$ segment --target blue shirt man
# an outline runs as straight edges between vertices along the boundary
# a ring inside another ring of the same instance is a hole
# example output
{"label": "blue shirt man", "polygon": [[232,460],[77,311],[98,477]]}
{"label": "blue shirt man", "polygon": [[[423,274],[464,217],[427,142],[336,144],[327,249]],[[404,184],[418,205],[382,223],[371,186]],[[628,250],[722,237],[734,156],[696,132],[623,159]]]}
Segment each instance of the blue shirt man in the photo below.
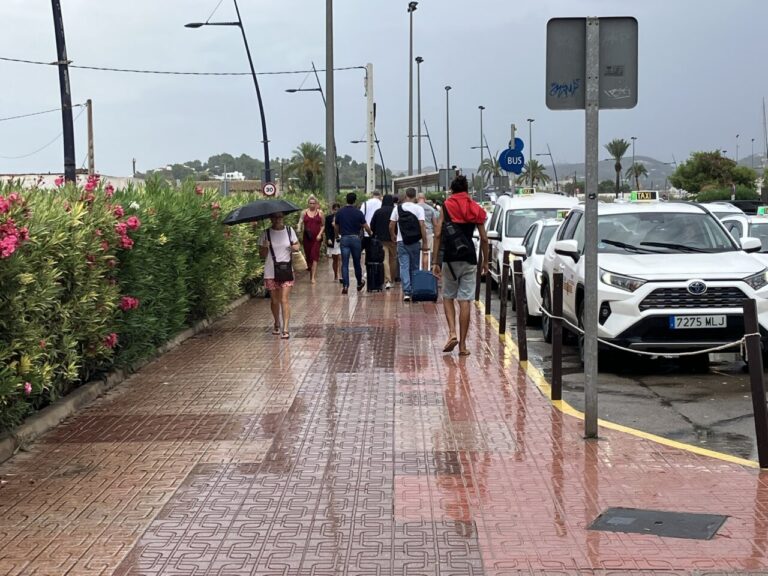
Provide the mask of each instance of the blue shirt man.
{"label": "blue shirt man", "polygon": [[340,238],[340,243],[342,259],[342,294],[347,294],[349,285],[349,259],[351,254],[357,283],[357,290],[359,293],[366,284],[362,274],[361,261],[362,244],[360,234],[362,229],[371,234],[371,230],[367,223],[364,215],[355,205],[358,196],[352,192],[346,195],[347,205],[336,213],[334,224],[337,234]]}

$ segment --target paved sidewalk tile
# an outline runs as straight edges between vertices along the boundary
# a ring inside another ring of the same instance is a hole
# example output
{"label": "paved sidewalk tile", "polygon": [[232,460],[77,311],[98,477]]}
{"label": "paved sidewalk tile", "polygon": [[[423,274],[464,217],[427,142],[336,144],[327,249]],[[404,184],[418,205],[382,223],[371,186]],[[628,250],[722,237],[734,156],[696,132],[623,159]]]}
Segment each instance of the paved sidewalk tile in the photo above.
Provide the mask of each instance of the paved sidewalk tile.
{"label": "paved sidewalk tile", "polygon": [[[584,441],[581,421],[561,413],[545,399],[479,311],[473,307],[469,357],[440,353],[447,334],[440,303],[403,303],[398,291],[341,295],[338,286],[327,279],[311,287],[302,279],[295,290],[290,341],[272,336],[269,302],[253,299],[205,332],[184,342],[0,467],[0,574],[17,575],[347,575],[640,576],[768,574],[768,474],[602,428],[600,441]],[[608,506],[728,515],[728,520],[712,540],[704,541],[586,530],[587,526]]]}

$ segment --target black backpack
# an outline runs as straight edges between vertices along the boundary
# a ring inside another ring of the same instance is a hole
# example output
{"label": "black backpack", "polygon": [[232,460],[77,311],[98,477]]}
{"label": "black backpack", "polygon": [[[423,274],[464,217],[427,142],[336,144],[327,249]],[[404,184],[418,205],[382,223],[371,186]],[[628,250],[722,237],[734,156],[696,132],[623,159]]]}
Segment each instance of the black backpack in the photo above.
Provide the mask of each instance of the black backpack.
{"label": "black backpack", "polygon": [[473,243],[469,240],[460,227],[451,220],[447,207],[443,206],[443,210],[444,216],[441,235],[445,261],[471,261],[473,255],[475,250]]}
{"label": "black backpack", "polygon": [[421,240],[421,230],[419,221],[416,215],[403,209],[402,206],[398,206],[398,224],[403,243],[407,245],[413,244]]}

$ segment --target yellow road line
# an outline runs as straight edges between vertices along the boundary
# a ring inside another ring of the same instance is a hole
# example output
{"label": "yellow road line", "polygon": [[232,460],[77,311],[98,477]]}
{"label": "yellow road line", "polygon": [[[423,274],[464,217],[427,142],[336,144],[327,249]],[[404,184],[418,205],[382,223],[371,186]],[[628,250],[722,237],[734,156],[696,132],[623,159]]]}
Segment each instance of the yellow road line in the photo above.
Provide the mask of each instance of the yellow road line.
{"label": "yellow road line", "polygon": [[[759,468],[759,464],[754,461],[676,441],[601,419],[598,419],[598,424],[603,427],[625,433],[664,445],[708,457],[725,461],[731,463],[753,468]],[[551,386],[542,373],[530,362],[520,362],[519,357],[519,349],[510,335],[499,335],[499,339],[503,342],[510,355],[519,363],[525,367],[526,374],[553,406],[565,414],[584,420],[585,415],[563,400],[555,401],[551,400]],[[486,313],[484,302],[476,302],[477,306],[485,316],[487,321],[498,333],[499,323],[490,313]],[[509,360],[506,353],[505,360]]]}

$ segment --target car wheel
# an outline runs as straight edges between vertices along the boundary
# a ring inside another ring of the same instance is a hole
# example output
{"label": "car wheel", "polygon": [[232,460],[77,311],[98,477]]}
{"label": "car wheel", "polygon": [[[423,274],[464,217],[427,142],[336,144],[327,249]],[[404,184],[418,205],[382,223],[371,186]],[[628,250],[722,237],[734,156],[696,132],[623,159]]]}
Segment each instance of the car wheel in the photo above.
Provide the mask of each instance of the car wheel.
{"label": "car wheel", "polygon": [[543,288],[541,309],[542,307],[541,325],[543,338],[546,343],[552,343],[552,320],[546,313],[551,313],[552,309],[550,289],[547,283],[543,283]]}

